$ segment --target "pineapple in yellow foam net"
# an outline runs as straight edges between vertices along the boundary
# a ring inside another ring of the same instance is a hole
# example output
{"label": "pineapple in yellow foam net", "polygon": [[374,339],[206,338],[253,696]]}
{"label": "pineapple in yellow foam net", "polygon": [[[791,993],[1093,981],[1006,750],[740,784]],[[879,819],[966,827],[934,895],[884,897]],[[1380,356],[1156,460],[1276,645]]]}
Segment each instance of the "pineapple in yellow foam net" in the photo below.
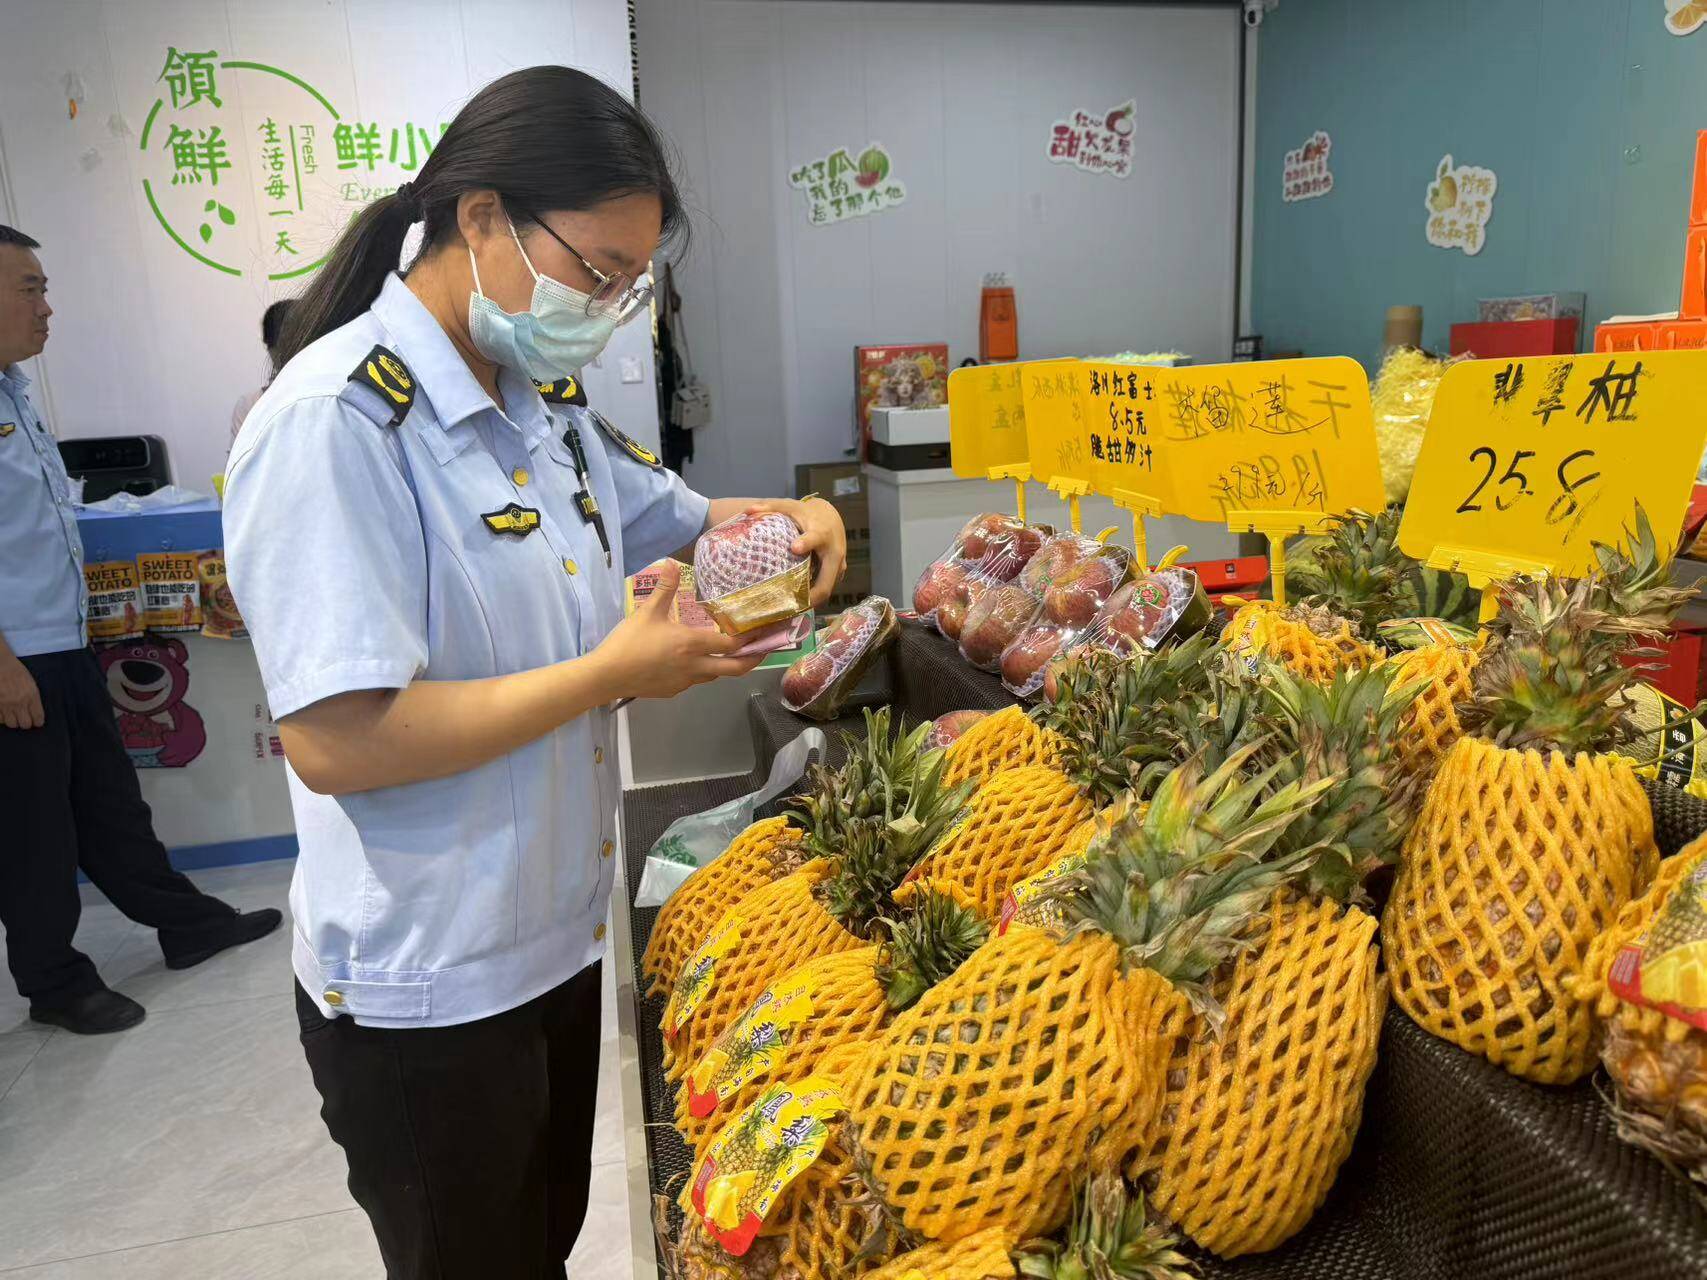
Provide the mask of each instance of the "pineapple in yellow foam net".
{"label": "pineapple in yellow foam net", "polygon": [[696,870],[666,901],[655,922],[643,960],[643,973],[651,983],[651,994],[667,994],[679,978],[684,964],[728,912],[751,893],[798,869],[813,857],[833,854],[840,846],[850,825],[880,812],[886,804],[904,803],[922,743],[907,735],[892,736],[890,712],[884,709],[866,713],[866,736],[846,735],[847,761],[837,770],[814,764],[805,790],[794,798],[793,814],[751,824],[719,858]]}
{"label": "pineapple in yellow foam net", "polygon": [[1614,1111],[1620,1137],[1659,1156],[1707,1186],[1707,959],[1707,839],[1706,835],[1665,861],[1648,892],[1632,901],[1593,945],[1575,991],[1606,1021],[1601,1058],[1614,1089]]}
{"label": "pineapple in yellow foam net", "polygon": [[1629,737],[1625,688],[1641,677],[1640,646],[1666,631],[1690,593],[1669,587],[1669,556],[1661,553],[1640,510],[1626,550],[1597,546],[1599,570],[1581,579],[1516,582],[1503,587],[1501,612],[1474,671],[1472,700],[1458,709],[1465,733],[1439,766],[1408,844],[1383,920],[1382,935],[1396,1001],[1420,1026],[1525,1078],[1542,1083],[1569,1083],[1586,1075],[1594,1063],[1597,1025],[1592,1007],[1573,993],[1591,943],[1648,884],[1658,865],[1649,803],[1629,763],[1609,753]]}
{"label": "pineapple in yellow foam net", "polygon": [[[673,1083],[698,1064],[722,1034],[773,982],[819,956],[859,949],[882,939],[881,918],[893,912],[892,893],[903,877],[962,811],[971,790],[970,784],[944,785],[945,753],[921,748],[930,727],[925,723],[903,736],[887,765],[892,772],[878,781],[873,815],[837,826],[835,848],[807,839],[807,848],[820,856],[797,872],[756,891],[731,911],[712,938],[720,948],[714,956],[702,948],[685,970],[664,1013],[666,1075]],[[872,733],[887,732],[887,716],[873,717]]]}
{"label": "pineapple in yellow foam net", "polygon": [[896,1225],[892,1234],[952,1242],[997,1225],[1023,1235],[1052,1230],[1067,1218],[1075,1180],[1092,1169],[1119,1169],[1161,1102],[1168,1045],[1160,1028],[1179,1003],[1210,1000],[1202,981],[1237,944],[1248,917],[1307,863],[1312,852],[1267,858],[1279,836],[1325,788],[1290,785],[1273,789],[1269,773],[1247,779],[1242,772],[1254,749],[1247,747],[1209,775],[1190,761],[1164,778],[1142,819],[1131,813],[1095,844],[1085,866],[1052,888],[1067,922],[1065,937],[1024,926],[992,939],[896,1022],[866,1058],[845,1090],[856,1166],[866,1168],[873,1201],[866,1214]]}
{"label": "pineapple in yellow foam net", "polygon": [[1355,512],[1334,519],[1325,537],[1316,544],[1310,557],[1289,580],[1290,589],[1304,588],[1297,603],[1282,608],[1271,601],[1254,601],[1238,609],[1222,635],[1222,643],[1236,653],[1257,653],[1279,660],[1296,673],[1320,681],[1329,680],[1337,669],[1372,665],[1384,656],[1376,644],[1380,623],[1397,616],[1402,606],[1404,580],[1414,563],[1397,546],[1399,511],[1392,508],[1377,514]]}
{"label": "pineapple in yellow foam net", "polygon": [[1035,765],[1048,766],[1055,764],[1060,745],[1059,737],[1018,706],[1003,709],[976,722],[949,746],[945,780],[951,784],[966,781],[981,785],[1004,769]]}

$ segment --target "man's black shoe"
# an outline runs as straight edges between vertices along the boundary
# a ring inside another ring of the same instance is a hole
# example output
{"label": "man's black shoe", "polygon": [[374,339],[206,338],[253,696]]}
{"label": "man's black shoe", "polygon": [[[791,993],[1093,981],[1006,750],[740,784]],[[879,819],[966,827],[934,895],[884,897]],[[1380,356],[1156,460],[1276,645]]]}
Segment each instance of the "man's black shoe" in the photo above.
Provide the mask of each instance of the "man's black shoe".
{"label": "man's black shoe", "polygon": [[30,1018],[34,1021],[53,1025],[80,1035],[106,1034],[124,1030],[141,1023],[147,1014],[140,1004],[110,989],[103,988],[77,998],[65,1004],[46,1007],[31,1005]]}
{"label": "man's black shoe", "polygon": [[236,914],[202,947],[165,957],[165,964],[168,969],[178,970],[190,968],[229,948],[254,941],[272,932],[281,922],[283,914],[275,907]]}

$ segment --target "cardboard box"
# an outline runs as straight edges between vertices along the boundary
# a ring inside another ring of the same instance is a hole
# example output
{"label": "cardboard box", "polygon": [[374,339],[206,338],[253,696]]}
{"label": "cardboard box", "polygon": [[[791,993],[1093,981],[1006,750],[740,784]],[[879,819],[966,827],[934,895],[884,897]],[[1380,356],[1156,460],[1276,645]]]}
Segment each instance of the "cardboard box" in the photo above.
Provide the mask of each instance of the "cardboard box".
{"label": "cardboard box", "polygon": [[1656,325],[1656,348],[1664,350],[1707,350],[1707,319],[1662,322]]}
{"label": "cardboard box", "polygon": [[832,503],[841,514],[847,534],[847,571],[837,591],[819,612],[830,613],[857,603],[871,593],[871,553],[867,484],[860,465],[854,461],[797,465],[795,472],[795,494],[799,497],[814,493]]}
{"label": "cardboard box", "polygon": [[1695,153],[1689,221],[1692,226],[1707,225],[1707,129],[1698,132]]}
{"label": "cardboard box", "polygon": [[1482,359],[1568,354],[1577,351],[1578,318],[1574,317],[1466,324],[1453,324],[1450,328],[1450,351],[1452,355],[1471,353]]}
{"label": "cardboard box", "polygon": [[1682,296],[1679,314],[1680,319],[1696,319],[1707,318],[1707,225],[1693,227],[1690,231],[1686,243]]}
{"label": "cardboard box", "polygon": [[1484,323],[1539,319],[1559,319],[1571,316],[1577,317],[1580,328],[1585,310],[1585,294],[1579,293],[1553,293],[1478,300],[1479,321]]}
{"label": "cardboard box", "polygon": [[1655,350],[1659,345],[1658,335],[1659,323],[1639,321],[1626,323],[1603,323],[1596,328],[1594,347],[1595,352],[1617,352]]}

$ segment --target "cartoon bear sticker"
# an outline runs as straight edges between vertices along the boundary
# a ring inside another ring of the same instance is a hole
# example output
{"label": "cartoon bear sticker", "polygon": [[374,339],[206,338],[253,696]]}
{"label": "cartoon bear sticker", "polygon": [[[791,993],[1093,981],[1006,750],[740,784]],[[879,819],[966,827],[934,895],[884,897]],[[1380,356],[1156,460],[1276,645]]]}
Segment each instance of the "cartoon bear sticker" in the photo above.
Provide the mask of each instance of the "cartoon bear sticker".
{"label": "cartoon bear sticker", "polygon": [[197,758],[206,746],[206,730],[201,715],[184,701],[189,682],[187,647],[175,638],[147,635],[139,639],[103,647],[98,654],[124,745],[136,768],[181,768]]}

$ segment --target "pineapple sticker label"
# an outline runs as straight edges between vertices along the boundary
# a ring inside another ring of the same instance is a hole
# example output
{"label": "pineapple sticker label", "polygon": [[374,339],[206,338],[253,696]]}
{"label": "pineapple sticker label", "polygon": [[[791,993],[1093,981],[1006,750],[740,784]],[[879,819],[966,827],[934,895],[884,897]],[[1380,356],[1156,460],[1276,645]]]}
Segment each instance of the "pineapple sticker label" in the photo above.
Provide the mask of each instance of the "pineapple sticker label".
{"label": "pineapple sticker label", "polygon": [[806,218],[813,225],[825,226],[883,211],[905,202],[906,186],[893,175],[890,157],[882,144],[873,141],[854,159],[846,148],[839,148],[823,158],[800,165],[789,173],[789,186],[806,194]]}
{"label": "pineapple sticker label", "polygon": [[700,1118],[711,1114],[749,1082],[771,1071],[793,1041],[795,1029],[813,1014],[814,975],[795,972],[768,989],[722,1035],[688,1077],[690,1114]]}
{"label": "pineapple sticker label", "polygon": [[1066,119],[1053,122],[1046,155],[1054,163],[1069,164],[1082,171],[1124,179],[1131,176],[1133,153],[1132,143],[1135,126],[1135,99],[1130,99],[1106,111],[1076,110]]}
{"label": "pineapple sticker label", "polygon": [[1529,572],[1580,574],[1596,566],[1592,543],[1620,544],[1639,504],[1657,529],[1680,529],[1707,433],[1698,405],[1707,401],[1707,358],[1695,351],[1649,351],[1460,362],[1445,372],[1420,450],[1399,542],[1409,555],[1455,562],[1473,574]]}
{"label": "pineapple sticker label", "polygon": [[1322,197],[1332,191],[1334,179],[1328,164],[1332,143],[1328,132],[1317,130],[1303,146],[1286,152],[1283,173],[1283,201],[1288,203]]}
{"label": "pineapple sticker label", "polygon": [[1470,257],[1479,254],[1485,242],[1487,224],[1492,216],[1498,178],[1493,171],[1469,165],[1454,165],[1452,156],[1448,153],[1439,162],[1435,176],[1425,192],[1426,238],[1432,246],[1450,249],[1457,248]]}

